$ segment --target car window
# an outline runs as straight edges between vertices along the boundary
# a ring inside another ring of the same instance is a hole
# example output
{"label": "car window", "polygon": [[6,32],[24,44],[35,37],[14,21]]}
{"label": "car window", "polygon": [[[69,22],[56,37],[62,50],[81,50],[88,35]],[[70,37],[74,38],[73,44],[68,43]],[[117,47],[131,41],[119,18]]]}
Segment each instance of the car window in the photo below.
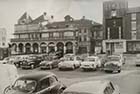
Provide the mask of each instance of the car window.
{"label": "car window", "polygon": [[55,77],[53,77],[53,76],[49,78],[49,82],[51,86],[54,82],[56,82],[57,81]]}
{"label": "car window", "polygon": [[49,78],[47,78],[43,80],[40,82],[40,90],[47,88],[50,86]]}
{"label": "car window", "polygon": [[76,57],[76,61],[77,59],[78,61],[82,59],[80,57]]}

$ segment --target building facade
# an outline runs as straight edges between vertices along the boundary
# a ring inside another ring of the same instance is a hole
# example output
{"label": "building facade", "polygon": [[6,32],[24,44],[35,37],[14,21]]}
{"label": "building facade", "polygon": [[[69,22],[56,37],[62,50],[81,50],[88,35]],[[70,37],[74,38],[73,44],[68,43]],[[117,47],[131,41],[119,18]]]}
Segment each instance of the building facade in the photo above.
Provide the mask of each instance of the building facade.
{"label": "building facade", "polygon": [[103,15],[104,33],[103,50],[105,52],[110,51],[112,53],[132,53],[139,52],[139,37],[140,37],[139,33],[140,29],[139,26],[140,20],[139,12],[140,14],[140,8],[129,8],[128,6],[128,2],[127,2],[124,0],[117,0],[115,1],[107,1],[103,3]]}
{"label": "building facade", "polygon": [[0,28],[0,48],[6,48],[7,46],[7,36],[6,29],[4,28]]}
{"label": "building facade", "polygon": [[70,53],[76,54],[81,53],[86,53],[90,52],[91,48],[91,33],[92,21],[84,18],[76,20],[71,17],[70,15],[66,15],[64,18],[64,21],[56,21],[58,22],[53,21],[53,16],[47,18],[45,13],[39,17],[33,20],[32,19],[27,13],[24,13],[18,21],[18,22],[15,26],[14,38],[12,39],[11,40],[13,51],[12,49],[12,54],[32,54],[47,53],[61,51],[63,54]]}

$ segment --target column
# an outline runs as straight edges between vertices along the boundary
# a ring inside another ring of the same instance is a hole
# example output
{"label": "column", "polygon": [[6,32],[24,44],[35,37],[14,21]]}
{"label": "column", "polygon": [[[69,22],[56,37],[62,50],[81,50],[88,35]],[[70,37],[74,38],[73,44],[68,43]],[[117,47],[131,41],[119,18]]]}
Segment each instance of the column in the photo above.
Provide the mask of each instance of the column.
{"label": "column", "polygon": [[26,50],[25,46],[23,46],[23,52],[25,55]]}
{"label": "column", "polygon": [[47,45],[46,49],[46,53],[48,53],[48,49],[49,50]]}
{"label": "column", "polygon": [[41,48],[42,47],[38,46],[38,53],[41,53]]}
{"label": "column", "polygon": [[55,45],[55,53],[57,51],[57,47]]}
{"label": "column", "polygon": [[121,39],[121,27],[119,25],[119,39]]}
{"label": "column", "polygon": [[32,44],[30,50],[32,54],[33,52],[33,47]]}
{"label": "column", "polygon": [[110,28],[108,26],[107,31],[107,39],[110,39]]}
{"label": "column", "polygon": [[75,43],[73,46],[73,54],[75,55],[76,54],[75,47]]}
{"label": "column", "polygon": [[66,46],[64,46],[64,55],[66,52]]}
{"label": "column", "polygon": [[16,54],[19,54],[19,47],[17,46],[16,50]]}

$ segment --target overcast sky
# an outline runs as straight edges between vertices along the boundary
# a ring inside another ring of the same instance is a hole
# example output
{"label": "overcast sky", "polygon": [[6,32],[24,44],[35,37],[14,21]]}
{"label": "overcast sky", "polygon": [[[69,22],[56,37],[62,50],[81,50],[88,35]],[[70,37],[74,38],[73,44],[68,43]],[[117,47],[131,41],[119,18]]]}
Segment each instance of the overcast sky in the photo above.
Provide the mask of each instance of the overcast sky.
{"label": "overcast sky", "polygon": [[[90,19],[100,23],[102,23],[102,5],[103,1],[108,1],[106,0],[0,0],[0,28],[6,28],[8,35],[9,39],[14,31],[14,24],[16,24],[18,19],[22,16],[23,13],[27,11],[27,12],[33,19],[43,14],[43,12],[47,12],[48,15],[54,15],[54,19],[57,20],[63,20],[64,16],[68,14],[72,16],[73,18],[78,19],[82,18],[82,16],[84,16],[88,19]],[[129,7],[131,7],[140,6],[140,0],[127,0],[129,3]]]}

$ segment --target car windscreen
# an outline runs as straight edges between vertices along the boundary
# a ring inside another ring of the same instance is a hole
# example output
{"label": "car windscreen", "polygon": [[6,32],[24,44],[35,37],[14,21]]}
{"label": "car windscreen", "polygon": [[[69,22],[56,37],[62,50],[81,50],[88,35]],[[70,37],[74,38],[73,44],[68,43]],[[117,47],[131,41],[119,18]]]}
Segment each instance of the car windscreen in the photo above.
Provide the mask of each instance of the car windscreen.
{"label": "car windscreen", "polygon": [[107,61],[119,61],[120,59],[120,58],[116,56],[117,57],[113,56],[110,56],[112,57],[107,57]]}
{"label": "car windscreen", "polygon": [[70,57],[66,57],[65,60],[68,61],[74,61],[74,57],[72,56],[68,56]]}
{"label": "car windscreen", "polygon": [[32,80],[17,80],[13,86],[13,89],[23,92],[30,92],[35,90],[36,85],[36,81]]}
{"label": "car windscreen", "polygon": [[95,58],[86,58],[85,61],[90,61],[94,62],[95,60]]}

